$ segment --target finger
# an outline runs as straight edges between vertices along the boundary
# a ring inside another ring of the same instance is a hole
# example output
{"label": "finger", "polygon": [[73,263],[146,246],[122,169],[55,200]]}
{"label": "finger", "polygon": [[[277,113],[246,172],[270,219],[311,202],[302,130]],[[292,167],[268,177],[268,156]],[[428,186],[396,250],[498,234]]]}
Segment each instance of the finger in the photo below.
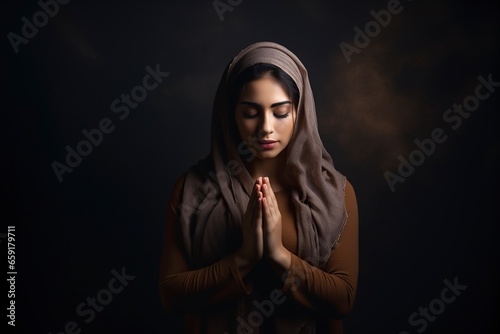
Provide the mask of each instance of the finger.
{"label": "finger", "polygon": [[256,181],[256,185],[257,184],[261,186],[262,186],[262,177],[258,177]]}
{"label": "finger", "polygon": [[266,187],[270,190],[272,190],[270,181],[268,177],[265,177],[263,181],[264,185],[266,185]]}
{"label": "finger", "polygon": [[275,229],[275,224],[274,226],[275,219],[273,218],[273,214],[271,209],[269,205],[269,201],[266,197],[263,200],[263,214],[264,218],[263,221],[263,225],[262,227],[264,232],[268,235]]}
{"label": "finger", "polygon": [[270,222],[272,217],[268,199],[265,196],[262,201],[263,205],[262,204],[264,218],[264,222],[263,227],[268,227],[268,223]]}
{"label": "finger", "polygon": [[263,191],[262,186],[257,186],[257,199],[261,199],[264,195],[263,196]]}
{"label": "finger", "polygon": [[274,210],[279,210],[278,207],[277,200],[274,192],[272,188],[270,183],[269,178],[266,177],[266,183],[268,187],[269,196],[270,200],[270,207]]}
{"label": "finger", "polygon": [[268,177],[265,178],[265,183],[267,186],[269,190],[269,194],[272,200],[273,197],[275,200],[274,192],[271,185],[270,181]]}
{"label": "finger", "polygon": [[273,195],[274,195],[269,186],[266,182],[263,187],[264,189],[264,195],[266,199],[266,204],[271,214],[273,213],[275,209],[274,206]]}
{"label": "finger", "polygon": [[257,190],[257,194],[256,199],[263,197],[262,189],[263,183],[263,179],[264,178],[260,177],[256,180]]}
{"label": "finger", "polygon": [[256,187],[257,197],[255,201],[254,212],[255,212],[254,219],[258,219],[262,220],[262,200],[264,197],[261,186],[257,185]]}
{"label": "finger", "polygon": [[262,198],[259,198],[258,202],[257,215],[256,213],[257,219],[257,221],[258,227],[262,226],[263,211],[262,208]]}

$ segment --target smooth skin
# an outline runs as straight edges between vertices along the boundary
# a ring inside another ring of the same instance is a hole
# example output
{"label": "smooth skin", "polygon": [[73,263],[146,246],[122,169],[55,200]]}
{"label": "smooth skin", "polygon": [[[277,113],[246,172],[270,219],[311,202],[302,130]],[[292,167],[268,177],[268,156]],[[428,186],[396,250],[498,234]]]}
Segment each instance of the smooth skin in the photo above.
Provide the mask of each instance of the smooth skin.
{"label": "smooth skin", "polygon": [[[256,158],[249,162],[246,167],[255,181],[254,187],[242,222],[243,242],[241,247],[235,254],[236,263],[243,278],[247,275],[260,260],[268,260],[279,273],[286,271],[291,265],[291,253],[284,246],[282,240],[282,226],[281,215],[275,195],[275,191],[285,190],[287,186],[283,178],[285,165],[285,156],[284,152],[293,134],[296,116],[296,111],[290,98],[276,80],[271,77],[265,77],[248,83],[243,87],[235,111],[235,117],[240,136],[245,142]],[[271,141],[275,143],[272,148],[265,148],[265,143]]]}

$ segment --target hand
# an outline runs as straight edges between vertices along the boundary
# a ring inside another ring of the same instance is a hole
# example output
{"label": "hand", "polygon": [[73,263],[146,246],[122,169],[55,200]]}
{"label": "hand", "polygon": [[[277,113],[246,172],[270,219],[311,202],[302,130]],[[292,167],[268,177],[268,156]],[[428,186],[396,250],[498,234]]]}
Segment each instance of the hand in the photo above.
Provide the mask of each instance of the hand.
{"label": "hand", "polygon": [[243,277],[247,273],[248,273],[255,263],[262,259],[264,250],[262,224],[262,203],[263,195],[261,191],[262,183],[262,178],[259,178],[255,184],[242,221],[242,228],[243,240],[241,248],[236,252],[236,260]]}
{"label": "hand", "polygon": [[291,258],[290,252],[283,246],[282,239],[282,224],[281,215],[275,195],[273,191],[268,177],[264,177],[262,187],[263,198],[262,202],[263,218],[263,222],[262,226],[264,242],[264,252],[271,261],[286,269],[290,266]]}

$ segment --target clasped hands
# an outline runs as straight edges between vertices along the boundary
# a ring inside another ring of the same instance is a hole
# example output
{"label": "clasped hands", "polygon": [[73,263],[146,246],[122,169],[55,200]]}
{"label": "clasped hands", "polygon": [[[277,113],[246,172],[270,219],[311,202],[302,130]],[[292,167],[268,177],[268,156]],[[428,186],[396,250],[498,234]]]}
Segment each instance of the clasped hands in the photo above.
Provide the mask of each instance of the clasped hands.
{"label": "clasped hands", "polygon": [[291,259],[291,253],[283,246],[282,239],[282,224],[281,215],[276,198],[268,177],[259,177],[254,185],[247,208],[242,221],[242,228],[243,240],[241,248],[237,252],[237,261],[240,265],[240,270],[246,273],[258,262],[263,259],[269,260],[274,265],[283,270],[287,270],[290,265]]}

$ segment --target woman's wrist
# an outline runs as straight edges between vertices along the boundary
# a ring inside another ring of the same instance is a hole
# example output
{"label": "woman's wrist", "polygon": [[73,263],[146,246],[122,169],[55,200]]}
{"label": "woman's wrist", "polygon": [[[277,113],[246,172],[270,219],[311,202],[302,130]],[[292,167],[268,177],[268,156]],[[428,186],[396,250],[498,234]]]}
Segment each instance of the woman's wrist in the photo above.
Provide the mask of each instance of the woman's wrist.
{"label": "woman's wrist", "polygon": [[280,271],[284,271],[288,270],[291,264],[291,252],[283,246],[281,246],[278,250],[269,255],[269,259],[273,266]]}
{"label": "woman's wrist", "polygon": [[[279,249],[269,255],[268,258],[272,265],[278,272],[282,272],[288,270],[291,264],[291,252],[282,245]],[[255,259],[251,256],[247,255],[243,247],[234,252],[235,262],[242,277],[246,276],[250,273],[257,263],[259,259]]]}
{"label": "woman's wrist", "polygon": [[243,278],[249,274],[255,265],[256,261],[251,259],[251,257],[245,254],[245,252],[242,247],[241,249],[240,247],[234,254],[235,261],[241,276]]}

